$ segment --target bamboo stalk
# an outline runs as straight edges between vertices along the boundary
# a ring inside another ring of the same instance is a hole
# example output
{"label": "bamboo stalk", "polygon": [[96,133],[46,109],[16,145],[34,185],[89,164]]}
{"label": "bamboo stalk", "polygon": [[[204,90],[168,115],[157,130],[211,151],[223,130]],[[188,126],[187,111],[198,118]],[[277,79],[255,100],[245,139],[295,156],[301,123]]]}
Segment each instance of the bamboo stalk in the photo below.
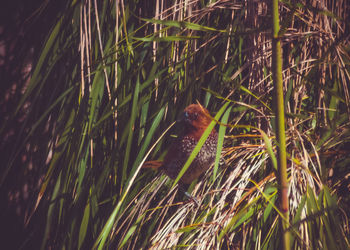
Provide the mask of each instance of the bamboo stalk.
{"label": "bamboo stalk", "polygon": [[281,232],[283,236],[282,245],[283,243],[283,249],[290,250],[290,236],[287,230],[289,222],[289,211],[288,188],[286,156],[285,128],[284,117],[285,117],[284,110],[283,90],[282,67],[282,61],[281,46],[279,34],[280,27],[279,25],[279,21],[278,0],[272,0],[273,35],[272,40],[272,63],[273,79],[275,91],[276,111],[276,135],[277,143],[278,165],[277,173],[279,188],[279,202],[280,200],[279,208],[281,211],[284,218],[280,218],[281,228]]}

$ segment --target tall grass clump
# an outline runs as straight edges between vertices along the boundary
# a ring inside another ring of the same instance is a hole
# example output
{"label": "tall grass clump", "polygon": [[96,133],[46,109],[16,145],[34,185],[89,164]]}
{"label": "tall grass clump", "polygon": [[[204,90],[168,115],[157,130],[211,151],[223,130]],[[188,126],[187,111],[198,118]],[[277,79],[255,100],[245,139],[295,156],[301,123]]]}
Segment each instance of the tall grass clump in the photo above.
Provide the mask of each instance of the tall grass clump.
{"label": "tall grass clump", "polygon": [[[16,193],[15,179],[30,179],[29,200],[18,214],[22,220],[23,234],[18,243],[21,247],[82,249],[99,248],[158,249],[184,247],[203,249],[221,248],[234,249],[279,249],[283,247],[282,235],[289,235],[290,246],[296,249],[322,248],[349,249],[348,217],[350,213],[349,186],[349,116],[350,112],[349,89],[350,77],[349,58],[349,4],[344,0],[300,1],[281,1],[277,4],[280,30],[275,33],[281,46],[280,94],[284,97],[282,102],[275,101],[273,79],[273,47],[272,4],[268,1],[118,1],[63,1],[58,9],[52,8],[53,1],[47,1],[35,15],[39,17],[47,10],[50,14],[44,40],[32,47],[30,82],[23,81],[22,91],[12,108],[6,111],[6,119],[0,127],[7,153],[4,157],[0,186],[8,194]],[[188,191],[198,200],[198,204],[187,200],[168,177],[154,171],[140,169],[144,161],[163,158],[173,137],[179,130],[178,126],[169,128],[187,105],[198,101],[210,110],[219,133],[218,156],[214,166],[190,186]],[[279,194],[280,183],[277,169],[280,145],[276,125],[276,106],[285,113],[285,179],[289,184],[284,199]],[[9,134],[14,123],[19,124],[16,133]],[[289,210],[284,212],[279,205],[284,200]],[[278,223],[282,217],[287,217],[283,224]],[[8,195],[2,199],[11,202]]]}

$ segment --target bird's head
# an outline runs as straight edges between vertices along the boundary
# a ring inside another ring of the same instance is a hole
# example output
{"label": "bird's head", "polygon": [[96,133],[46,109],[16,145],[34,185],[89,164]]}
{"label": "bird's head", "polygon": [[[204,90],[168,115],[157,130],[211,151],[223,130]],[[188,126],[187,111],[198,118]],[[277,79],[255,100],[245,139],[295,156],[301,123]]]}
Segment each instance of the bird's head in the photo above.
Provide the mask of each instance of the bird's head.
{"label": "bird's head", "polygon": [[199,104],[192,104],[188,106],[187,106],[184,111],[180,120],[180,121],[184,123],[184,124],[187,129],[204,130],[207,128],[211,121],[210,114],[207,109],[206,109],[202,106]]}

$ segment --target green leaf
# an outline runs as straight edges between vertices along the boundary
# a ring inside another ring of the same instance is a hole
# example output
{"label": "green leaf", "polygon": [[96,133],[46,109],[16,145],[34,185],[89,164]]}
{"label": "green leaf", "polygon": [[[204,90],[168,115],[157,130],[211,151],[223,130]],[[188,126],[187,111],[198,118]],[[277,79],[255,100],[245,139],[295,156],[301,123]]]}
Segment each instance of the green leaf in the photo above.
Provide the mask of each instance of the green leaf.
{"label": "green leaf", "polygon": [[235,229],[247,221],[254,215],[254,211],[255,211],[253,206],[255,205],[258,199],[260,199],[260,197],[258,197],[256,198],[250,202],[245,206],[239,209],[229,222],[221,231],[218,237],[218,241],[220,242],[225,235],[229,232]]}
{"label": "green leaf", "polygon": [[78,249],[81,249],[83,243],[85,239],[86,234],[89,221],[90,215],[90,202],[88,202],[84,210],[84,213],[82,221],[80,227],[79,234],[78,245]]}
{"label": "green leaf", "polygon": [[274,168],[277,172],[277,159],[273,151],[272,145],[270,140],[264,131],[263,131],[259,129],[258,129],[262,136],[265,143],[265,146],[270,157]]}
{"label": "green leaf", "polygon": [[138,76],[135,87],[131,111],[128,132],[128,136],[124,160],[122,174],[122,184],[126,180],[126,176],[128,172],[128,165],[130,156],[130,152],[132,144],[133,135],[135,119],[136,119],[138,111],[138,103],[139,93],[140,89],[139,76]]}
{"label": "green leaf", "polygon": [[31,77],[30,82],[26,91],[19,102],[19,103],[15,112],[15,114],[17,113],[32,92],[38,84],[42,83],[41,79],[43,70],[43,67],[45,62],[51,54],[49,53],[53,53],[52,50],[51,50],[58,37],[60,34],[61,27],[63,20],[64,17],[61,17],[53,29],[48,38],[37,62],[36,62],[34,71]]}
{"label": "green leaf", "polygon": [[145,42],[168,42],[181,41],[185,41],[189,40],[198,39],[201,37],[199,36],[171,36],[159,37],[152,35],[154,36],[146,37],[132,37],[132,39]]}
{"label": "green leaf", "polygon": [[192,23],[183,21],[163,20],[155,19],[149,19],[141,18],[142,20],[147,21],[152,23],[165,25],[171,27],[182,28],[186,28],[191,30],[204,31],[224,32],[226,32],[226,30],[219,30],[211,27],[200,25],[196,23]]}
{"label": "green leaf", "polygon": [[134,233],[137,228],[142,220],[144,218],[145,214],[143,214],[139,217],[138,217],[136,221],[130,228],[123,239],[119,247],[118,248],[118,249],[122,249],[128,241],[130,238]]}
{"label": "green leaf", "polygon": [[160,123],[162,118],[163,118],[165,110],[165,107],[162,107],[154,119],[151,126],[141,147],[140,151],[137,156],[136,159],[133,164],[132,169],[130,176],[133,176],[137,168],[141,162],[142,158],[143,158],[148,147]]}
{"label": "green leaf", "polygon": [[275,195],[277,192],[277,190],[275,190],[275,194],[273,196],[270,200],[268,204],[263,213],[263,221],[265,224],[267,220],[271,213],[272,210],[273,212],[273,207],[277,205],[275,205],[276,198],[277,200],[277,195]]}
{"label": "green leaf", "polygon": [[89,127],[88,132],[91,133],[92,127],[96,120],[99,107],[100,107],[101,102],[104,91],[104,87],[105,87],[103,79],[101,75],[102,73],[99,71],[97,71],[94,77],[94,78],[90,95],[91,97],[90,103],[89,122]]}
{"label": "green leaf", "polygon": [[[216,155],[214,167],[213,176],[213,181],[216,179],[219,163],[223,146],[224,138],[226,130],[226,126],[220,126],[218,136],[217,150]],[[226,124],[227,124],[229,116],[232,106],[228,107],[221,120],[221,123]]]}
{"label": "green leaf", "polygon": [[61,180],[62,174],[60,173],[56,182],[54,188],[52,195],[51,202],[52,202],[49,207],[47,215],[47,219],[46,224],[44,235],[41,245],[41,249],[46,249],[46,243],[50,235],[50,232],[53,225],[52,225],[54,217],[54,209],[57,205],[56,200],[59,194],[59,191],[61,187]]}

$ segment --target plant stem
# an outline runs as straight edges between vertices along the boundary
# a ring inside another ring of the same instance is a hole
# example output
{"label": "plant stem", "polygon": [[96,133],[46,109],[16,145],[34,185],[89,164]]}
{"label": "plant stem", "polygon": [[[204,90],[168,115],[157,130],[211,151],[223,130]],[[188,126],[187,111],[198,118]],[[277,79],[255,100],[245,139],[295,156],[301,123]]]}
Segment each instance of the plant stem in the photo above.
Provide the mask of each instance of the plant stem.
{"label": "plant stem", "polygon": [[285,127],[284,118],[284,110],[283,89],[282,68],[282,61],[281,46],[279,34],[280,27],[279,23],[278,0],[272,0],[273,33],[272,42],[272,65],[274,86],[275,90],[276,110],[276,135],[277,143],[278,165],[277,171],[279,188],[279,199],[280,203],[279,206],[284,218],[280,218],[281,228],[281,232],[283,235],[283,249],[290,250],[290,237],[289,232],[285,230],[288,228],[289,220],[288,188],[286,157]]}

